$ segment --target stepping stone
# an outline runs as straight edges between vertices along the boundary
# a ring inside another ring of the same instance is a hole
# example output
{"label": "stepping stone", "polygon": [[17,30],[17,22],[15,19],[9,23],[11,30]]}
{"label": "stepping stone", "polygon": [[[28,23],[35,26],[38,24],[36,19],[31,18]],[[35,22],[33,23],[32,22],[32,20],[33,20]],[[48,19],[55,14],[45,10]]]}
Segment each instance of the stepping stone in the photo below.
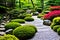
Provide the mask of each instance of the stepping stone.
{"label": "stepping stone", "polygon": [[5,23],[0,23],[3,25],[5,25]]}
{"label": "stepping stone", "polygon": [[4,28],[4,25],[0,25],[0,28]]}
{"label": "stepping stone", "polygon": [[0,35],[4,35],[6,33],[4,32],[0,32]]}
{"label": "stepping stone", "polygon": [[4,31],[6,29],[4,28],[0,28],[0,31]]}

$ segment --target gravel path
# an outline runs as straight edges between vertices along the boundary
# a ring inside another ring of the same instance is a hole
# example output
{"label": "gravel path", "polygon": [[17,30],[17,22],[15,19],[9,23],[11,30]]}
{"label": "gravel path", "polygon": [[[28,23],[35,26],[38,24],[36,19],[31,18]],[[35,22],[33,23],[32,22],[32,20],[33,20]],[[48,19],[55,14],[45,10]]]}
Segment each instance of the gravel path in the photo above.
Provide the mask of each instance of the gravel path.
{"label": "gravel path", "polygon": [[38,16],[33,16],[34,19],[36,19],[32,22],[27,22],[24,24],[31,24],[35,25],[38,31],[35,36],[31,39],[28,40],[60,40],[60,35],[59,37],[57,33],[56,33],[52,30],[51,30],[49,26],[47,26],[43,25],[43,20],[42,20],[38,18],[36,17]]}

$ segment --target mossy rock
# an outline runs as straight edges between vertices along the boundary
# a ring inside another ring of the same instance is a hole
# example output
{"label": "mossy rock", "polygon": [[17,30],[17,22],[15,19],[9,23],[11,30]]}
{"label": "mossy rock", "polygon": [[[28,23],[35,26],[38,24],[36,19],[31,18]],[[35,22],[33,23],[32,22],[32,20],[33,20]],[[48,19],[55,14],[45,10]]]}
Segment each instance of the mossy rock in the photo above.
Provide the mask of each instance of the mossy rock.
{"label": "mossy rock", "polygon": [[3,35],[5,36],[0,36],[0,40],[20,40],[18,38],[13,35]]}
{"label": "mossy rock", "polygon": [[27,21],[33,21],[35,20],[31,17],[25,17],[24,19]]}
{"label": "mossy rock", "polygon": [[35,35],[36,31],[33,27],[25,26],[26,25],[18,27],[13,31],[13,34],[17,37],[22,40],[30,39],[31,38]]}
{"label": "mossy rock", "polygon": [[10,21],[12,22],[16,22],[21,23],[25,23],[25,20],[23,19],[14,19]]}
{"label": "mossy rock", "polygon": [[19,24],[21,23],[15,22],[8,22],[10,23],[6,23],[5,26],[6,29],[14,29],[22,25]]}

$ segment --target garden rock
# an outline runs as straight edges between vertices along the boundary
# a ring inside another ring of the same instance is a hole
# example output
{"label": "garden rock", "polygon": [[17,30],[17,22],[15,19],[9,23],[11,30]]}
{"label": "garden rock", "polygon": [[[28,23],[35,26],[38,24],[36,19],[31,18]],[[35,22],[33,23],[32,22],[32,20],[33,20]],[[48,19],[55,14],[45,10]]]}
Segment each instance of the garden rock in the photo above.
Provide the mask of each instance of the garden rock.
{"label": "garden rock", "polygon": [[45,20],[44,19],[43,24],[46,25],[50,26],[51,25],[51,21],[49,20]]}

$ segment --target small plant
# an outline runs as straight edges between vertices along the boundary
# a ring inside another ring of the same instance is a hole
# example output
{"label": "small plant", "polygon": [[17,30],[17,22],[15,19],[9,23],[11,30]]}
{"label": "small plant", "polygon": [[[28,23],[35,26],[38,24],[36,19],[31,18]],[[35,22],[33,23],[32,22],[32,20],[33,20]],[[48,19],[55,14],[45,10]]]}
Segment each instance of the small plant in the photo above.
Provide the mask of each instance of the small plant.
{"label": "small plant", "polygon": [[57,29],[60,28],[60,25],[57,25],[53,27],[53,29],[56,33],[57,31]]}
{"label": "small plant", "polygon": [[27,21],[34,21],[34,19],[30,17],[25,17],[24,19]]}
{"label": "small plant", "polygon": [[36,32],[35,33],[36,29],[35,31],[34,27],[27,26],[23,25],[24,26],[17,27],[13,32],[13,34],[17,37],[22,40],[24,40],[32,38],[35,34]]}
{"label": "small plant", "polygon": [[12,22],[16,22],[21,23],[25,23],[25,20],[23,19],[14,19],[10,21]]}
{"label": "small plant", "polygon": [[22,25],[19,24],[21,23],[15,22],[8,22],[10,23],[6,23],[5,28],[8,29],[14,29]]}
{"label": "small plant", "polygon": [[13,35],[3,35],[5,36],[0,36],[0,40],[20,40],[18,38]]}

